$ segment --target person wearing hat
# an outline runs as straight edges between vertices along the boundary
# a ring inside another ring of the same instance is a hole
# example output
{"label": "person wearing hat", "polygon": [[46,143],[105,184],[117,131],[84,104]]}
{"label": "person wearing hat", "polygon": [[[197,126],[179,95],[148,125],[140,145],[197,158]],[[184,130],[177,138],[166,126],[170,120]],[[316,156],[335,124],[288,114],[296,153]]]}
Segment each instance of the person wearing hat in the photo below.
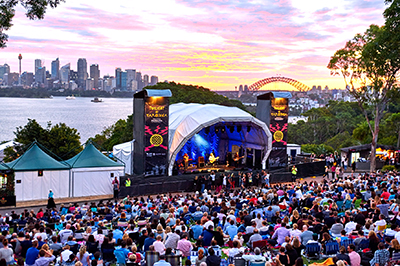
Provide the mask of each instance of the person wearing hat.
{"label": "person wearing hat", "polygon": [[56,205],[54,201],[54,194],[50,188],[48,198],[47,208],[50,209],[56,208]]}

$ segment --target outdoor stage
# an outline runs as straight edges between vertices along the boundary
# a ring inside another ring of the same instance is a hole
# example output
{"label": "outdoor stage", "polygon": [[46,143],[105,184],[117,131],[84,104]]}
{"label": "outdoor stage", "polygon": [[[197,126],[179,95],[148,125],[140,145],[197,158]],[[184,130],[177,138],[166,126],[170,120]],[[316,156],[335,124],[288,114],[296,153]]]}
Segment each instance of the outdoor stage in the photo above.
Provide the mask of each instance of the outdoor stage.
{"label": "outdoor stage", "polygon": [[[143,177],[145,176],[126,176],[120,177],[121,184],[119,197],[134,196],[150,195],[163,194],[177,192],[192,192],[195,190],[194,185],[194,180],[195,176],[208,175],[212,170],[216,171],[217,176],[217,180],[221,180],[218,177],[225,173],[229,174],[233,173],[237,176],[238,171],[244,172],[248,172],[252,170],[246,168],[229,170],[230,169],[212,168],[203,168],[200,172],[196,172],[173,176]],[[295,165],[298,169],[298,178],[302,178],[315,176],[319,176],[324,174],[325,161],[321,161],[317,162],[306,163]],[[291,182],[291,173],[282,169],[270,173],[270,183],[273,184]],[[131,181],[131,187],[125,187],[125,182],[129,177]]]}

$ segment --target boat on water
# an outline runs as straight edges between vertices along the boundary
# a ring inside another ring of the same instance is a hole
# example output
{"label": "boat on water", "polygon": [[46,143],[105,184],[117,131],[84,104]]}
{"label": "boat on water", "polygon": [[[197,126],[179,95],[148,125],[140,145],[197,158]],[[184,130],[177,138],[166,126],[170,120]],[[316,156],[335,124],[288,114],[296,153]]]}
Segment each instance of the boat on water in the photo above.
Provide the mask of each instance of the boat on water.
{"label": "boat on water", "polygon": [[75,100],[76,99],[72,94],[72,96],[68,96],[67,95],[66,100]]}
{"label": "boat on water", "polygon": [[91,99],[91,102],[100,103],[98,102],[103,102],[103,100],[98,98],[99,97],[95,97],[92,101]]}

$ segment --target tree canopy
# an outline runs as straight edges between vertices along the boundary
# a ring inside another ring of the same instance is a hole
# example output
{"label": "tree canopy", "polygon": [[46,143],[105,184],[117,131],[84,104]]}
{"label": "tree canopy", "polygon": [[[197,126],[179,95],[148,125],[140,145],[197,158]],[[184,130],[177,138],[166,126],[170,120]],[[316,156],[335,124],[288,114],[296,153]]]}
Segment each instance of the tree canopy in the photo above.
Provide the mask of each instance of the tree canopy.
{"label": "tree canopy", "polygon": [[8,35],[4,32],[9,30],[13,26],[12,21],[15,15],[15,8],[19,3],[25,8],[27,17],[32,20],[39,19],[43,19],[46,12],[49,7],[54,8],[65,0],[43,0],[39,1],[27,0],[2,0],[0,3],[0,48],[5,48],[8,40]]}
{"label": "tree canopy", "polygon": [[[362,34],[358,34],[351,40],[347,42],[344,48],[340,49],[332,56],[328,65],[332,75],[341,75],[345,81],[346,87],[349,92],[356,100],[363,114],[371,135],[371,158],[375,158],[380,128],[380,123],[384,116],[389,102],[390,102],[397,90],[396,82],[400,69],[400,49],[399,4],[400,0],[394,0],[385,2],[391,5],[384,11],[385,25],[382,26],[372,25]],[[371,160],[371,171],[375,170],[376,163],[375,160]]]}
{"label": "tree canopy", "polygon": [[5,150],[5,157],[4,161],[8,162],[14,160],[24,153],[31,143],[35,141],[35,140],[44,146],[48,150],[46,150],[51,156],[55,155],[60,159],[65,160],[71,158],[77,154],[82,150],[80,140],[80,136],[76,129],[68,127],[65,123],[60,123],[52,126],[51,122],[48,122],[47,127],[43,128],[35,119],[28,119],[28,123],[24,126],[18,127],[14,133],[15,137],[14,141],[20,143],[14,147],[10,147]]}

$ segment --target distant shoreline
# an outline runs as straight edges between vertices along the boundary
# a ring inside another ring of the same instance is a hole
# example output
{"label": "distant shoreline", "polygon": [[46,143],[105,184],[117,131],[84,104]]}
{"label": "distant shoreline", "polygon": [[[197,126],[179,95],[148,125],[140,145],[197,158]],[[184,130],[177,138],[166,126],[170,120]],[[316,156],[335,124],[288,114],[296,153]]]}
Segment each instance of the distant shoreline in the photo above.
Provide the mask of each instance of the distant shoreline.
{"label": "distant shoreline", "polygon": [[93,90],[89,91],[81,90],[62,90],[64,91],[57,90],[37,89],[39,88],[26,89],[19,87],[15,88],[0,88],[0,97],[4,97],[27,98],[51,98],[51,96],[56,97],[65,97],[73,95],[76,97],[83,97],[92,98],[96,97],[103,98],[133,98],[134,92],[127,92],[117,91],[111,94],[111,93],[104,91]]}

